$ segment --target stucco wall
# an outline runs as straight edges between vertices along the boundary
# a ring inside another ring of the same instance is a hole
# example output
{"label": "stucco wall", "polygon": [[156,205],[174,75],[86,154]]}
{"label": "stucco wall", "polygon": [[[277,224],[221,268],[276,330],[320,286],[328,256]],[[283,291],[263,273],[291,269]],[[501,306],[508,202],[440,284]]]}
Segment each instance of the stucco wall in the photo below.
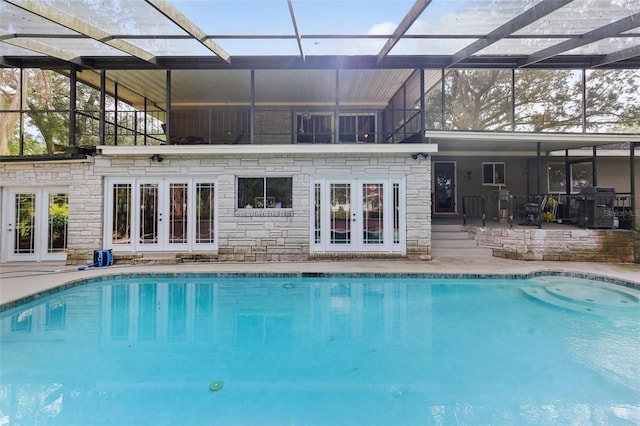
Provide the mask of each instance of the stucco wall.
{"label": "stucco wall", "polygon": [[[536,163],[535,158],[528,160],[524,157],[486,156],[469,157],[465,156],[449,156],[435,154],[433,160],[435,162],[454,162],[456,166],[456,212],[462,215],[462,197],[483,195],[487,197],[487,203],[494,203],[487,206],[488,211],[495,211],[494,205],[498,187],[496,186],[482,184],[482,162],[506,162],[506,187],[512,195],[521,196],[537,194],[536,169]],[[631,191],[630,172],[630,157],[619,156],[621,157],[597,157],[598,186],[611,187],[615,188],[616,193],[627,193]],[[540,190],[543,194],[548,192],[548,178],[547,171],[548,163],[564,163],[564,157],[558,156],[556,157],[545,157],[541,158]],[[636,173],[635,180],[636,192],[640,185],[640,158],[635,158],[635,165]],[[635,202],[635,216],[639,216],[640,196],[637,192]]]}
{"label": "stucco wall", "polygon": [[[513,194],[522,195],[526,195],[527,187],[526,159],[518,157],[492,156],[485,156],[469,157],[436,155],[432,162],[454,162],[456,166],[456,212],[462,215],[462,197],[467,196],[478,196],[482,195],[486,196],[491,203],[495,203],[495,198],[498,193],[498,185],[482,185],[482,162],[489,162],[497,163],[504,162],[506,165],[506,185],[503,186]],[[495,211],[492,204],[491,209],[491,211]]]}

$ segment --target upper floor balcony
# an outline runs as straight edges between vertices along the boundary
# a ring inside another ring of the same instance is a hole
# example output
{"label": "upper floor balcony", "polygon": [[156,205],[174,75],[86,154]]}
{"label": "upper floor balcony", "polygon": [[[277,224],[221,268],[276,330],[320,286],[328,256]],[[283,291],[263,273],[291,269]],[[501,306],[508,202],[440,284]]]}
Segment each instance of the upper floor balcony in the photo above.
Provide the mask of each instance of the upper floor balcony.
{"label": "upper floor balcony", "polygon": [[100,73],[89,70],[53,70],[5,68],[0,71],[3,79],[2,102],[0,106],[0,157],[53,156],[99,146],[215,145],[374,144],[425,143],[425,131],[471,131],[525,133],[620,134],[637,133],[639,108],[634,96],[640,86],[640,72],[636,70],[512,70],[498,69],[459,70],[396,69],[232,70],[111,70]]}

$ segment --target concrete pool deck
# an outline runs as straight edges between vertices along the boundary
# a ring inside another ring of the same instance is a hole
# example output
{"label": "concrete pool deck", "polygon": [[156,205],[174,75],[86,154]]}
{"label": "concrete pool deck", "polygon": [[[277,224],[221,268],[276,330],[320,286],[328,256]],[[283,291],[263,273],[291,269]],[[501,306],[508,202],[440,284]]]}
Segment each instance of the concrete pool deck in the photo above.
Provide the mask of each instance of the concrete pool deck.
{"label": "concrete pool deck", "polygon": [[622,264],[583,262],[524,261],[491,257],[491,250],[481,248],[466,251],[463,258],[456,249],[444,249],[434,250],[434,259],[429,261],[389,260],[283,262],[250,263],[222,262],[200,263],[129,265],[117,265],[101,268],[91,268],[79,271],[77,266],[67,265],[63,262],[31,262],[7,263],[0,265],[0,304],[14,301],[64,284],[70,281],[104,275],[131,273],[177,273],[181,272],[206,273],[218,272],[245,273],[431,273],[523,274],[542,271],[556,271],[598,275],[606,277],[640,283],[640,264]]}

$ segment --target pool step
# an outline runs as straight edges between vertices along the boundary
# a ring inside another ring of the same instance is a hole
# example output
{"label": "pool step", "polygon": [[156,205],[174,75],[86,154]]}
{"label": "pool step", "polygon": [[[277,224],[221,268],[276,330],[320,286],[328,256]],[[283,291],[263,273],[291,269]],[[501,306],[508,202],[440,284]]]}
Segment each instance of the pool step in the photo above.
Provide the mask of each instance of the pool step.
{"label": "pool step", "polygon": [[599,315],[610,315],[616,312],[621,312],[629,310],[640,310],[640,304],[635,296],[620,290],[611,291],[612,294],[618,294],[621,302],[624,301],[624,304],[620,303],[613,303],[610,301],[598,301],[597,298],[591,299],[575,298],[567,297],[563,292],[558,290],[561,286],[554,285],[550,286],[527,286],[521,288],[525,295],[536,301],[571,311]]}

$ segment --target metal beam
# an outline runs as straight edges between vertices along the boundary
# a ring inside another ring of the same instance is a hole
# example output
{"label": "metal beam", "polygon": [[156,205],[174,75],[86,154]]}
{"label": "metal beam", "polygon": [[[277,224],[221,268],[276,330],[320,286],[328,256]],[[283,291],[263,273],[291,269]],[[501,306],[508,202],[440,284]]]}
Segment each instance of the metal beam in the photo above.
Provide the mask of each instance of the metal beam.
{"label": "metal beam", "polygon": [[629,59],[636,57],[640,57],[640,44],[632,47],[622,50],[605,55],[603,58],[598,60],[593,63],[593,67],[596,68],[611,64],[617,62]]}
{"label": "metal beam", "polygon": [[292,1],[293,0],[287,0],[289,10],[292,22],[293,27],[295,32],[295,35],[301,57],[303,61],[305,60],[305,56],[301,40],[301,36],[297,25],[297,22],[293,8]]}
{"label": "metal beam", "polygon": [[607,25],[595,29],[580,36],[557,44],[548,48],[543,49],[528,56],[521,67],[527,66],[539,62],[557,55],[571,50],[609,37],[616,36],[623,32],[633,29],[640,26],[640,13],[636,13]]}
{"label": "metal beam", "polygon": [[48,45],[40,42],[36,40],[17,37],[13,34],[1,29],[0,30],[0,37],[4,43],[9,44],[35,52],[39,53],[66,61],[75,62],[79,62],[80,60],[77,54],[64,49]]}
{"label": "metal beam", "polygon": [[377,56],[377,62],[380,63],[387,55],[412,25],[431,2],[433,0],[416,0],[416,1],[387,41]]}
{"label": "metal beam", "polygon": [[[636,142],[630,142],[630,181],[631,203],[631,229],[634,230],[638,227],[638,211],[636,203],[637,189],[635,183],[636,170],[635,169],[635,152],[636,146],[640,146],[640,144]],[[636,259],[638,257],[636,254]]]}
{"label": "metal beam", "polygon": [[55,23],[82,34],[95,40],[106,44],[135,57],[154,64],[155,55],[125,41],[120,39],[113,39],[112,35],[101,29],[87,22],[38,0],[4,0],[22,9]]}
{"label": "metal beam", "polygon": [[209,38],[204,31],[203,31],[188,18],[166,0],[145,0],[147,3],[201,43],[212,52],[224,60],[228,63],[231,63],[229,54],[220,46],[214,41]]}
{"label": "metal beam", "polygon": [[484,37],[476,41],[453,55],[447,68],[459,62],[490,45],[504,38],[547,15],[573,1],[574,0],[544,0],[492,31]]}
{"label": "metal beam", "polygon": [[[443,69],[450,61],[451,57],[442,55],[395,55],[386,57],[378,65],[376,55],[344,56],[327,55],[323,56],[309,56],[303,61],[298,54],[287,56],[233,56],[233,66],[218,57],[212,56],[180,56],[159,58],[157,63],[147,62],[131,56],[82,56],[83,65],[96,69],[119,70],[145,70],[162,68],[178,70],[180,69],[199,70],[233,69],[237,70],[290,69],[360,69]],[[512,56],[472,56],[448,69],[518,69],[527,57],[520,55]],[[528,69],[591,69],[593,63],[605,55],[561,55],[549,60],[529,65]],[[69,68],[68,62],[51,56],[38,56],[2,55],[2,61],[10,67],[53,69]],[[640,55],[627,59],[600,66],[599,69],[640,69]]]}
{"label": "metal beam", "polygon": [[77,131],[76,127],[77,111],[77,71],[76,67],[72,66],[70,72],[69,106],[69,121],[68,125],[69,139],[69,147],[76,147],[76,135]]}

